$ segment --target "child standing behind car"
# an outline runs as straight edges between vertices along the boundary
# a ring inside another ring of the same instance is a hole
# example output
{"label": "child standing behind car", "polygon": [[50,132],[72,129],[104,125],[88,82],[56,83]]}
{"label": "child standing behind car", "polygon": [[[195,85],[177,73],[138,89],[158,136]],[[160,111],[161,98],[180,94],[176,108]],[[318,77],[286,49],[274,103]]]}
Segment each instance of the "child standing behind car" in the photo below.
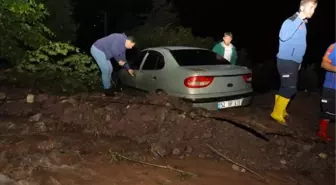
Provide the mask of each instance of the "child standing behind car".
{"label": "child standing behind car", "polygon": [[233,36],[231,32],[226,32],[223,37],[223,41],[218,43],[213,47],[212,51],[222,56],[232,64],[235,65],[237,60],[237,53],[236,49],[232,43],[231,42],[233,38]]}

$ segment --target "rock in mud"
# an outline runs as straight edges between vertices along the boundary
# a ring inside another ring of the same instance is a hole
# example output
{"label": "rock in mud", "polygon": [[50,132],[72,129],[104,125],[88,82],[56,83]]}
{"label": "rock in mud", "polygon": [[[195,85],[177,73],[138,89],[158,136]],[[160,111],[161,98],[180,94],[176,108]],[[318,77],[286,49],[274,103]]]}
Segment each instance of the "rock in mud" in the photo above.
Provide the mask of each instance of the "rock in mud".
{"label": "rock in mud", "polygon": [[313,147],[313,145],[307,144],[303,146],[303,150],[306,151],[310,151]]}
{"label": "rock in mud", "polygon": [[30,103],[34,103],[35,97],[33,94],[28,94],[26,98],[26,102],[32,104]]}
{"label": "rock in mud", "polygon": [[329,156],[325,153],[320,153],[318,156],[323,159],[325,159]]}
{"label": "rock in mud", "polygon": [[287,163],[287,161],[283,159],[280,161],[281,164],[286,165]]}
{"label": "rock in mud", "polygon": [[106,115],[105,118],[105,122],[110,122],[111,120],[111,116],[110,115]]}
{"label": "rock in mud", "polygon": [[39,114],[36,114],[32,116],[29,118],[29,122],[35,122],[40,121],[42,117],[42,113],[37,113]]}
{"label": "rock in mud", "polygon": [[191,154],[193,150],[192,148],[193,147],[187,146],[185,150],[187,152],[185,153]]}
{"label": "rock in mud", "polygon": [[189,115],[192,119],[195,119],[197,115],[195,112],[190,112]]}
{"label": "rock in mud", "polygon": [[159,155],[162,157],[164,157],[169,154],[169,153],[165,147],[158,143],[155,143],[151,144],[151,152],[157,157],[159,157]]}
{"label": "rock in mud", "polygon": [[176,148],[174,149],[173,150],[172,154],[175,155],[179,155],[181,153],[180,150],[181,149]]}
{"label": "rock in mud", "polygon": [[36,130],[36,131],[41,132],[47,132],[48,130],[47,126],[46,125],[43,121],[39,122],[38,122],[34,124],[34,126]]}
{"label": "rock in mud", "polygon": [[42,151],[44,151],[44,152],[53,150],[55,148],[55,144],[54,141],[50,140],[45,140],[47,141],[42,141],[37,144],[37,148]]}
{"label": "rock in mud", "polygon": [[5,175],[0,173],[0,185],[12,185],[16,182],[14,180]]}
{"label": "rock in mud", "polygon": [[232,168],[234,171],[240,171],[240,167],[234,164],[233,163]]}
{"label": "rock in mud", "polygon": [[242,173],[246,172],[246,169],[243,168],[235,164],[233,164],[232,167],[233,170],[239,172],[244,172]]}

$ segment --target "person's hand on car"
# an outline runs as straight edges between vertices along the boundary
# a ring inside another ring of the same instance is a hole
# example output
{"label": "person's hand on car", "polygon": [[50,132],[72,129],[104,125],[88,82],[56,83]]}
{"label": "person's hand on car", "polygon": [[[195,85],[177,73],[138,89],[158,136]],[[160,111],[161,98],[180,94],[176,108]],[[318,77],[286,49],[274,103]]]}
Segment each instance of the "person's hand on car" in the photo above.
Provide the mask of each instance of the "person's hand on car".
{"label": "person's hand on car", "polygon": [[131,69],[129,69],[128,72],[131,76],[135,76],[135,72]]}

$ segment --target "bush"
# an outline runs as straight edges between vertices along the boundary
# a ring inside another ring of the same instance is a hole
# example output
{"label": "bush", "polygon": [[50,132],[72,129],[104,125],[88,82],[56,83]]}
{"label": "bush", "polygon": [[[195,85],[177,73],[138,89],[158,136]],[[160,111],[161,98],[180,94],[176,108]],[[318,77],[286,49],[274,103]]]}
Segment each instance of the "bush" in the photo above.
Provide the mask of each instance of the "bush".
{"label": "bush", "polygon": [[40,47],[40,46],[48,43],[48,37],[53,35],[51,32],[43,23],[44,20],[48,14],[47,10],[44,8],[43,4],[39,4],[32,0],[0,0],[0,33],[1,37],[0,42],[0,56],[9,58],[12,62],[16,62],[21,59],[27,49],[32,49],[34,50]]}
{"label": "bush", "polygon": [[191,29],[182,27],[181,26],[175,27],[168,25],[164,27],[153,27],[148,25],[144,25],[139,27],[133,31],[132,35],[133,34],[137,40],[137,44],[139,48],[143,48],[159,46],[189,46],[205,48],[209,48],[213,47],[214,43],[215,43],[213,39],[208,37],[207,38],[195,37],[193,35]]}
{"label": "bush", "polygon": [[[79,49],[66,43],[54,42],[50,42],[49,44],[41,47],[35,51],[28,51],[23,61],[18,64],[15,69],[16,75],[19,78],[18,81],[23,82],[27,85],[47,91],[72,93],[80,91],[88,91],[96,89],[100,83],[98,67],[91,57],[79,51]],[[28,81],[24,79],[29,79]]]}
{"label": "bush", "polygon": [[[9,58],[14,65],[15,62],[15,67],[9,75],[16,83],[30,87],[34,87],[41,90],[55,92],[71,93],[81,91],[89,91],[98,88],[99,80],[99,73],[98,68],[89,56],[79,51],[79,49],[67,43],[55,42],[50,41],[55,35],[45,26],[44,22],[49,14],[42,3],[37,3],[33,0],[0,0],[0,33],[1,37],[0,44],[0,57]],[[10,77],[7,81],[11,80]]]}

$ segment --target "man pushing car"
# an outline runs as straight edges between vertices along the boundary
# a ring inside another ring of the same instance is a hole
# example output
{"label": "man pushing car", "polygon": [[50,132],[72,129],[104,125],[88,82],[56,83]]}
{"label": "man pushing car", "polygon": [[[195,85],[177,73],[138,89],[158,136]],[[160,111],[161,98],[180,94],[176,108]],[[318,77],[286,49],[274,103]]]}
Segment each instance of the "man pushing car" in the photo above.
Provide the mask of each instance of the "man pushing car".
{"label": "man pushing car", "polygon": [[135,74],[133,70],[129,66],[126,60],[126,50],[134,47],[135,43],[134,38],[120,33],[113,33],[96,41],[91,48],[91,53],[97,63],[99,68],[100,68],[103,87],[104,89],[105,95],[109,96],[113,96],[116,90],[111,85],[112,75],[113,71],[113,67],[110,61],[113,57],[118,63],[122,67],[129,72],[130,75],[134,76]]}

